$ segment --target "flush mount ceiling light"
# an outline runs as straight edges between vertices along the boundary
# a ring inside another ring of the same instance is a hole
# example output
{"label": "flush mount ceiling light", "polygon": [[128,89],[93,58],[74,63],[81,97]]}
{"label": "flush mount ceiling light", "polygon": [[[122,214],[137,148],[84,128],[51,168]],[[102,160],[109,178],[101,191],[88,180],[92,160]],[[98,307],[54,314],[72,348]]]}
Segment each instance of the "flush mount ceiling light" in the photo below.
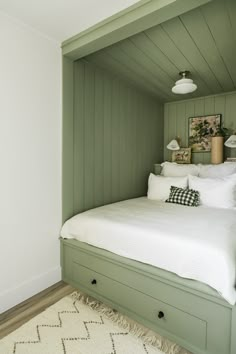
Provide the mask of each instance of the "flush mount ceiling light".
{"label": "flush mount ceiling light", "polygon": [[197,85],[193,83],[193,80],[186,77],[191,73],[188,71],[183,71],[178,74],[183,78],[175,82],[175,86],[173,86],[172,91],[173,93],[178,94],[185,94],[193,92],[197,89]]}

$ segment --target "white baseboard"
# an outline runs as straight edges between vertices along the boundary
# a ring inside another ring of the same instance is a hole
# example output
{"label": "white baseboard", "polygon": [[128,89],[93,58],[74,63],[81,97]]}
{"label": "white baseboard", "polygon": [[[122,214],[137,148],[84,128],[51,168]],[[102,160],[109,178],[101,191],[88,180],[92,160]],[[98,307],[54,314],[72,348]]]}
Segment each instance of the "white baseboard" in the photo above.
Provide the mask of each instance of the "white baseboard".
{"label": "white baseboard", "polygon": [[4,312],[9,309],[36,294],[61,280],[61,270],[60,266],[59,266],[52,269],[47,272],[34,277],[24,282],[18,286],[14,288],[8,289],[1,293],[0,294],[0,313]]}

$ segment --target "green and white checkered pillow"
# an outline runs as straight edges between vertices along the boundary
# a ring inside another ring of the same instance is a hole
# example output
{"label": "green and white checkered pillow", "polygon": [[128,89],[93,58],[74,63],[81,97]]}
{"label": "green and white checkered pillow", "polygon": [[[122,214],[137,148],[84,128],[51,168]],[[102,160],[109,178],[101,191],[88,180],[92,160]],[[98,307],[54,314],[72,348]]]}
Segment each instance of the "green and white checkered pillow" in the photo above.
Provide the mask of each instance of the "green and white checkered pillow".
{"label": "green and white checkered pillow", "polygon": [[199,206],[200,202],[200,193],[197,191],[190,189],[185,189],[173,186],[171,186],[170,190],[170,194],[168,199],[165,201],[168,203],[173,203],[190,206]]}

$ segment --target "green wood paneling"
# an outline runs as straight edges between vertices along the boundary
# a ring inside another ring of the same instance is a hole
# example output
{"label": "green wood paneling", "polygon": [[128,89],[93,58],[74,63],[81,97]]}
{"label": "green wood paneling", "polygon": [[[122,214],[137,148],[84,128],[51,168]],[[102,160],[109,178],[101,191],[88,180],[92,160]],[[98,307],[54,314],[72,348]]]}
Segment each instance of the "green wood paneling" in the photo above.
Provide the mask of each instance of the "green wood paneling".
{"label": "green wood paneling", "polygon": [[[169,99],[175,95],[169,90],[169,86],[171,86],[173,81],[165,71],[155,62],[151,58],[147,56],[145,52],[136,47],[130,40],[125,40],[115,46],[118,50],[123,52],[126,55],[125,62],[132,68],[136,67],[136,71],[142,71],[143,75],[148,78],[149,82],[153,83],[153,85],[157,87],[159,91],[163,92]],[[138,65],[138,68],[135,66]]]}
{"label": "green wood paneling", "polygon": [[[229,74],[231,82],[235,88],[236,82],[236,68],[235,64],[236,52],[236,44],[231,21],[227,7],[225,1],[219,0],[214,0],[214,6],[210,5],[202,8],[202,12],[205,19],[208,25],[212,35],[214,37],[217,48],[220,54]],[[212,11],[214,11],[214,16],[212,16]],[[231,0],[231,3],[236,1],[235,0]],[[219,27],[219,23],[221,24]],[[234,21],[235,23],[235,16]]]}
{"label": "green wood paneling", "polygon": [[[220,85],[220,89],[225,91],[229,91],[234,88],[228,72],[224,62],[218,50],[215,39],[211,31],[208,23],[206,19],[203,14],[203,10],[194,12],[194,17],[192,13],[188,13],[180,17],[185,26],[188,32],[199,51],[203,57],[211,72],[211,81],[213,79],[212,74],[213,74],[218,83],[216,87]],[[215,17],[216,13],[215,9],[209,17]],[[210,81],[210,76],[205,73],[204,76]],[[222,29],[222,24],[220,23],[219,27]]]}
{"label": "green wood paneling", "polygon": [[63,55],[67,56],[73,60],[77,60],[89,54],[99,50],[112,44],[120,41],[142,31],[165,21],[207,3],[213,0],[140,0],[140,1],[93,26],[92,27],[65,41],[62,44]]}
{"label": "green wood paneling", "polygon": [[[84,176],[80,172],[84,167],[84,156],[83,151],[85,142],[84,138],[84,134],[81,134],[81,132],[84,132],[85,126],[84,119],[82,119],[84,110],[84,92],[85,72],[83,62],[81,65],[74,68],[75,72],[75,76],[78,78],[74,84],[74,88],[76,92],[80,92],[80,95],[76,96],[74,100],[78,103],[74,107],[74,114],[79,118],[74,121],[74,129],[73,140],[71,141],[73,145],[74,155],[74,178],[73,185],[74,191],[73,196],[74,194],[73,212],[76,211],[76,205],[84,204],[84,188],[83,190],[84,182]],[[80,140],[75,138],[80,134]]]}
{"label": "green wood paneling", "polygon": [[[215,90],[221,91],[221,87],[213,74],[204,58],[192,38],[186,26],[184,21],[184,17],[176,18],[163,24],[162,26],[163,30],[168,34],[175,43],[178,41],[178,47],[192,67],[193,73],[194,75],[196,72],[196,77],[201,77],[201,90],[209,92],[215,92]],[[194,20],[196,17],[197,10],[196,12],[192,13],[190,17]]]}
{"label": "green wood paneling", "polygon": [[104,51],[97,53],[86,58],[87,61],[93,63],[97,66],[99,66],[103,69],[110,73],[111,76],[118,77],[126,81],[131,85],[153,96],[157,97],[159,93],[157,89],[150,84],[145,83],[145,79],[138,73],[131,69],[126,66],[126,63],[121,63],[117,57],[113,57],[108,51]]}
{"label": "green wood paneling", "polygon": [[[83,171],[84,177],[84,184],[83,186],[85,198],[84,199],[84,209],[91,209],[94,205],[95,173],[94,175],[95,161],[95,98],[95,71],[91,70],[88,65],[85,65],[85,78],[83,90],[84,90],[84,110],[83,114],[84,118],[84,124],[85,128],[83,133],[84,135],[84,145],[83,149],[84,159],[84,167]],[[76,96],[81,94],[74,91],[75,99],[75,106],[76,104]],[[80,139],[80,135],[75,137],[75,139]],[[76,81],[80,79],[75,77],[74,80]],[[74,120],[76,121],[77,116],[74,116]],[[82,171],[79,172],[82,173]]]}
{"label": "green wood paneling", "polygon": [[179,101],[183,99],[182,95],[176,95],[172,93],[171,89],[179,76],[179,72],[183,70],[189,70],[194,81],[199,89],[185,97],[192,98],[232,91],[236,89],[236,67],[235,63],[236,53],[236,11],[235,0],[213,0],[213,1],[154,26],[150,26],[137,34],[129,37],[86,57],[88,61],[93,61],[109,70],[114,75],[118,75],[123,78],[130,81],[147,92],[155,95],[160,101],[165,102]]}
{"label": "green wood paneling", "polygon": [[95,71],[95,91],[94,104],[95,108],[94,115],[94,128],[95,132],[94,141],[95,151],[94,155],[95,159],[94,164],[94,189],[97,193],[94,193],[94,206],[98,206],[103,204],[104,187],[103,183],[104,175],[104,164],[100,162],[103,161],[104,147],[104,123],[103,110],[104,84],[103,75],[99,71]]}
{"label": "green wood paneling", "polygon": [[62,152],[62,221],[66,220],[73,215],[74,209],[73,203],[74,191],[73,185],[74,173],[74,155],[73,138],[74,122],[73,117],[74,113],[73,100],[74,81],[73,68],[73,61],[68,58],[63,58],[63,111],[62,134],[63,147]]}
{"label": "green wood paneling", "polygon": [[148,175],[153,168],[153,163],[162,161],[163,155],[163,106],[151,97],[136,89],[119,79],[110,75],[104,71],[90,63],[81,60],[74,63],[74,115],[73,124],[74,130],[70,142],[73,146],[73,202],[74,214],[91,208],[113,202],[146,194],[147,180]]}
{"label": "green wood paneling", "polygon": [[[122,66],[122,68],[127,68],[129,72],[141,79],[142,83],[146,81],[146,79],[152,91],[153,89],[156,94],[156,95],[162,99],[164,99],[166,91],[167,91],[166,87],[162,89],[160,84],[158,80],[153,77],[152,73],[143,66],[137,58],[140,54],[133,54],[129,53],[129,54],[125,51],[123,46],[120,46],[118,43],[119,47],[115,46],[110,47],[106,50],[112,58],[119,62]],[[171,93],[169,93],[168,95],[169,99],[171,97]],[[109,68],[109,63],[108,66]]]}
{"label": "green wood paneling", "polygon": [[109,204],[112,200],[111,195],[112,197],[112,157],[111,144],[112,138],[111,134],[112,120],[112,80],[105,76],[104,77],[104,92],[103,90],[104,97],[103,101],[104,105],[103,114],[104,127],[103,144],[103,158],[106,163],[103,163],[103,172],[104,170],[103,179],[103,200],[104,204]]}
{"label": "green wood paneling", "polygon": [[[164,115],[164,159],[171,161],[171,152],[166,149],[166,146],[170,140],[178,136],[180,136],[183,148],[188,146],[188,121],[190,117],[201,115],[215,114],[220,113],[222,116],[223,126],[231,130],[231,132],[236,131],[236,92],[232,92],[230,93],[210,96],[194,99],[186,100],[179,102],[174,102],[165,104]],[[210,153],[206,152],[204,153],[192,153],[192,159],[193,163],[210,163],[211,158]],[[225,148],[225,157],[230,156],[236,156],[236,149]]]}

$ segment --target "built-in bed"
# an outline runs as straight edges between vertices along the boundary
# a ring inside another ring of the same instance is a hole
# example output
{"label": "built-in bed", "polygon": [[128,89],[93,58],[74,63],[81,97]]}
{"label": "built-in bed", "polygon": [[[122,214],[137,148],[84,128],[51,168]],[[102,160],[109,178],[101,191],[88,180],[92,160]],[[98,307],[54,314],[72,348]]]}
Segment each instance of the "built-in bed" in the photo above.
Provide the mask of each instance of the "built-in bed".
{"label": "built-in bed", "polygon": [[[64,42],[62,46],[63,60],[63,194],[62,210],[63,222],[76,214],[103,204],[145,195],[145,181],[153,163],[163,158],[162,121],[162,105],[158,105],[155,97],[151,98],[154,91],[158,94],[160,90],[155,89],[147,99],[143,91],[136,90],[132,83],[135,76],[135,70],[131,78],[131,85],[127,85],[127,81],[116,80],[116,76],[95,67],[90,62],[79,60],[92,53],[152,27],[181,15],[197,7],[212,2],[208,0],[195,0],[151,1],[141,0],[135,5],[90,29]],[[80,289],[178,343],[196,354],[236,354],[236,314],[235,305],[230,304],[218,291],[200,281],[181,277],[171,270],[163,270],[160,266],[138,261],[102,248],[98,245],[94,246],[80,240],[61,238],[61,256],[63,280]],[[214,108],[227,114],[228,127],[234,127],[234,118],[231,97],[225,110],[226,104],[220,95],[218,101],[214,96],[202,100],[174,108],[166,107],[171,119],[166,120],[165,127],[167,138],[177,136],[181,132],[183,139],[188,129],[185,125],[186,118],[193,114],[214,113]],[[220,277],[217,259],[212,262],[210,267],[216,266],[215,281]],[[118,66],[123,50],[117,50],[114,65]],[[203,162],[208,163],[211,154],[203,153],[204,157]],[[221,7],[216,2],[216,14],[221,14]],[[137,55],[133,52],[131,63],[136,66],[135,59]],[[194,15],[189,23],[197,24]],[[181,117],[179,125],[175,124],[177,116]],[[176,251],[174,257],[181,259],[180,253]],[[102,66],[106,68],[106,59]],[[200,255],[196,247],[196,256]],[[172,58],[176,57],[173,50]],[[211,223],[208,227],[211,233]]]}
{"label": "built-in bed", "polygon": [[[235,298],[235,288],[230,283],[235,276],[235,263],[233,247],[234,221],[235,211],[211,210],[203,207],[193,208],[147,200],[147,198],[138,198],[89,211],[74,217],[65,224],[61,235],[72,239],[61,239],[61,253],[63,276],[64,281],[91,295],[179,344],[195,354],[236,354],[236,337],[233,333],[236,329]],[[142,224],[149,225],[145,236],[142,230]],[[160,210],[160,214],[155,217],[155,210]],[[232,254],[227,260],[226,253]],[[222,226],[226,231],[224,238]],[[196,219],[191,218],[193,211]],[[206,219],[201,216],[208,213]],[[158,224],[159,232],[155,233]],[[187,278],[197,279],[202,281],[192,280]],[[104,244],[108,244],[106,251]],[[231,214],[228,220],[227,213]]]}

